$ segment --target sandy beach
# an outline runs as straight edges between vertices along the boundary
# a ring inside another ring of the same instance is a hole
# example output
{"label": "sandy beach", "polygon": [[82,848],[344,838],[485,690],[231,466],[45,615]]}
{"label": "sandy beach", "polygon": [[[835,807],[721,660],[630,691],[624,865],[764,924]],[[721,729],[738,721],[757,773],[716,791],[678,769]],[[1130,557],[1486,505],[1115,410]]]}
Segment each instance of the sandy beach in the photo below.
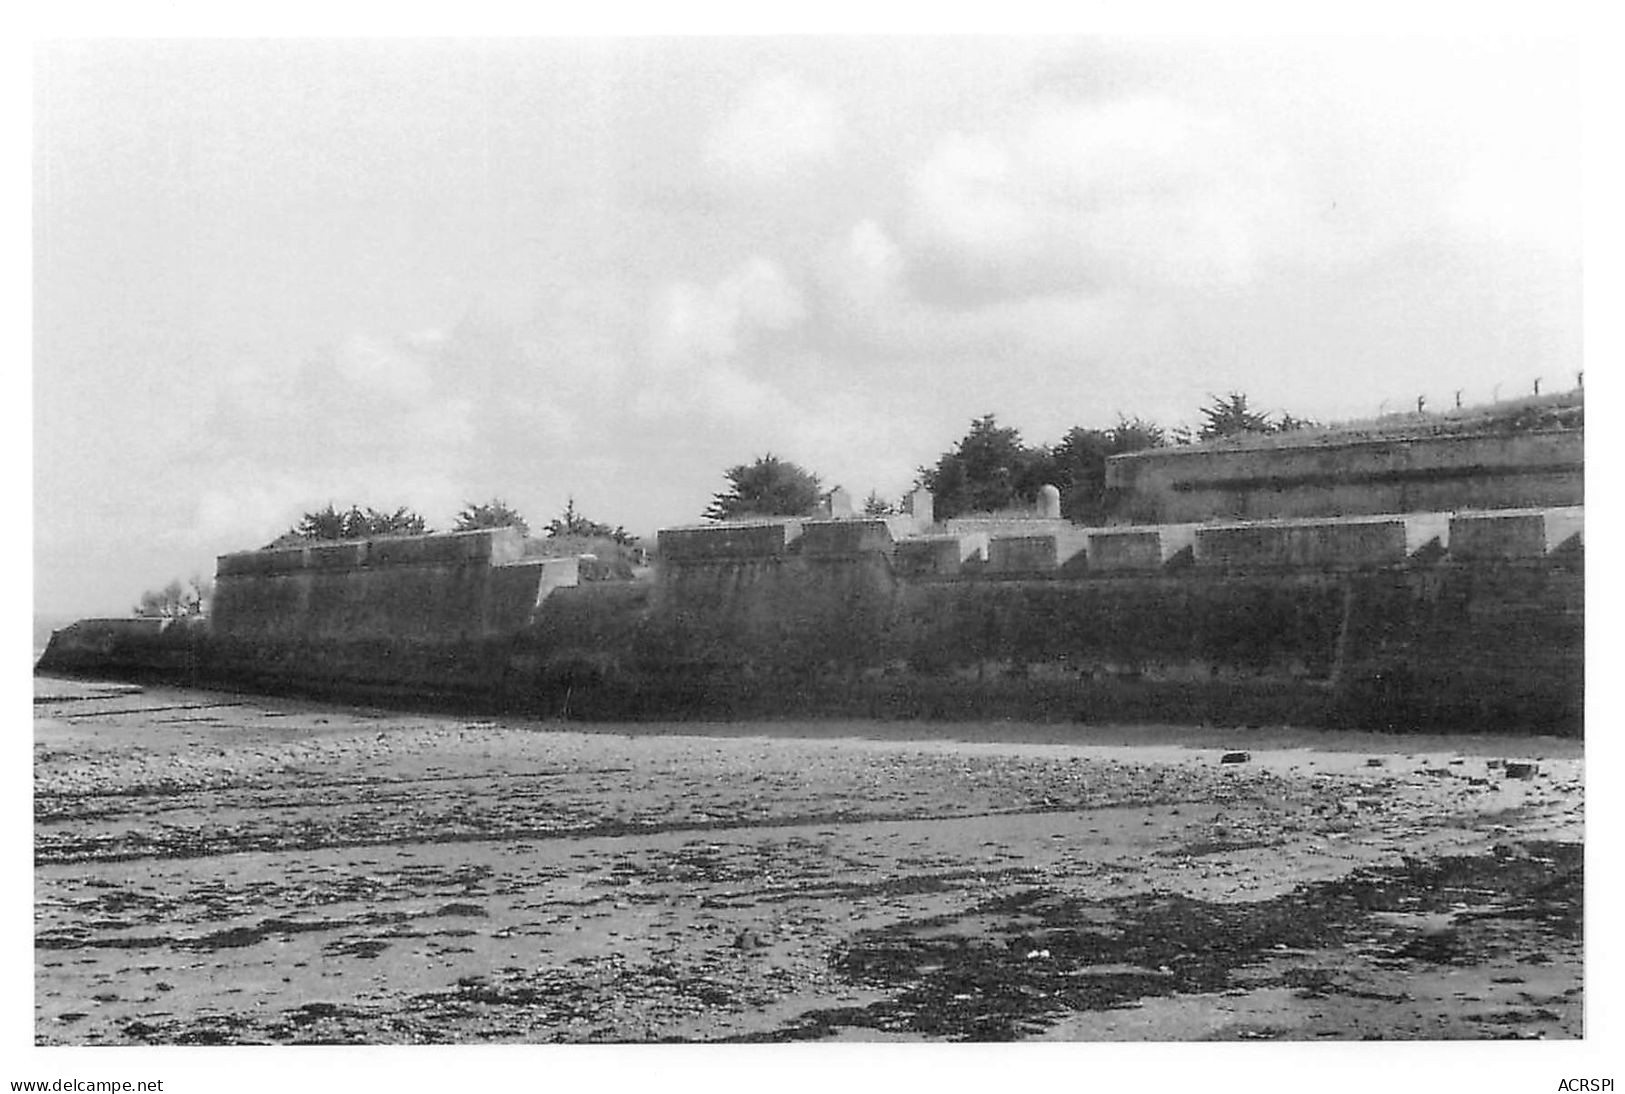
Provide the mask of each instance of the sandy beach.
{"label": "sandy beach", "polygon": [[37,679],[34,696],[36,1043],[175,1044],[897,1040],[1487,1039],[1582,1036],[1582,745],[1548,738],[1406,737],[1264,729],[795,722],[614,726],[457,719],[202,692]]}

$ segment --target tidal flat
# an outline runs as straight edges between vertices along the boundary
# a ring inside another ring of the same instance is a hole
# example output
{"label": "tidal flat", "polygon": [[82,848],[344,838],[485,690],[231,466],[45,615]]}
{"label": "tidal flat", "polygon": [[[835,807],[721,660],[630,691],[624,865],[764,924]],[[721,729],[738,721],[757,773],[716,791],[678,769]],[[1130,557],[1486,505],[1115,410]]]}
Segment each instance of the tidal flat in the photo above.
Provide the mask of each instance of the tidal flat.
{"label": "tidal flat", "polygon": [[34,693],[35,1035],[37,1044],[373,1044],[886,1040],[1294,1040],[1576,1038],[1583,1034],[1583,755],[1580,741],[1548,738],[1354,734],[1280,728],[794,721],[612,725],[431,716],[220,693],[39,679]]}

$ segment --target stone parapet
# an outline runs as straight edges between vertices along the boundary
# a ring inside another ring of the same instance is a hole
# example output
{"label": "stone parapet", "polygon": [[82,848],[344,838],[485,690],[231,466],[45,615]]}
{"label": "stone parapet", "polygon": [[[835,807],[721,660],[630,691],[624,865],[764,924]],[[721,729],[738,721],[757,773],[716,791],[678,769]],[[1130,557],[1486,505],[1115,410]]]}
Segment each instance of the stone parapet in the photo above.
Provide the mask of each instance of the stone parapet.
{"label": "stone parapet", "polygon": [[1466,561],[1485,561],[1544,557],[1563,547],[1583,542],[1584,508],[1578,506],[1547,509],[1506,510],[1455,514],[1449,518],[1449,551],[1451,558]]}
{"label": "stone parapet", "polygon": [[578,557],[524,559],[524,538],[515,528],[500,529],[327,543],[221,556],[209,623],[215,634],[233,639],[290,641],[393,640],[432,642],[464,641],[510,632],[527,624],[551,591],[579,582]]}
{"label": "stone parapet", "polygon": [[997,573],[1041,572],[1081,568],[1086,562],[1087,530],[1069,525],[1064,528],[1027,534],[993,534],[988,541],[988,570]]}
{"label": "stone parapet", "polygon": [[1059,566],[1059,555],[1057,537],[1051,533],[1030,535],[1000,535],[992,537],[989,543],[988,570],[995,573],[1041,572],[1057,570]]}
{"label": "stone parapet", "polygon": [[391,565],[440,565],[464,563],[486,563],[492,565],[502,565],[518,561],[523,556],[523,537],[516,528],[499,528],[457,533],[407,537],[388,537],[366,541],[367,551],[366,564],[370,566]]}
{"label": "stone parapet", "polygon": [[406,565],[441,565],[469,563],[507,566],[523,558],[523,535],[513,527],[454,533],[438,533],[419,536],[381,537],[351,541],[328,542],[223,555],[217,559],[217,576],[224,577]]}
{"label": "stone parapet", "polygon": [[658,534],[659,556],[663,562],[674,562],[783,556],[801,536],[804,522],[800,520],[727,523],[660,530]]}
{"label": "stone parapet", "polygon": [[959,574],[967,562],[987,559],[988,539],[984,533],[968,533],[963,535],[941,534],[912,537],[897,541],[893,556],[893,565],[898,573],[911,576],[942,575]]}
{"label": "stone parapet", "polygon": [[988,536],[1018,536],[1039,535],[1069,531],[1078,527],[1064,518],[1051,518],[1030,514],[977,514],[951,518],[944,523],[946,531],[953,534],[982,533]]}
{"label": "stone parapet", "polygon": [[1519,433],[1367,438],[1331,436],[1293,444],[1274,436],[1249,447],[1175,446],[1110,457],[1107,463],[1106,484],[1121,500],[1120,515],[1138,524],[1218,520],[1255,520],[1579,505],[1583,503],[1584,437],[1579,429]]}
{"label": "stone parapet", "polygon": [[1341,570],[1394,565],[1405,562],[1410,554],[1407,521],[1401,516],[1331,519],[1308,521],[1273,521],[1201,526],[1195,530],[1195,564],[1205,567],[1244,568],[1254,567]]}
{"label": "stone parapet", "polygon": [[847,555],[875,551],[890,554],[894,547],[893,528],[886,518],[810,520],[803,523],[798,549],[805,555]]}
{"label": "stone parapet", "polygon": [[1091,570],[1105,572],[1155,569],[1193,551],[1197,526],[1192,524],[1088,529],[1088,563]]}

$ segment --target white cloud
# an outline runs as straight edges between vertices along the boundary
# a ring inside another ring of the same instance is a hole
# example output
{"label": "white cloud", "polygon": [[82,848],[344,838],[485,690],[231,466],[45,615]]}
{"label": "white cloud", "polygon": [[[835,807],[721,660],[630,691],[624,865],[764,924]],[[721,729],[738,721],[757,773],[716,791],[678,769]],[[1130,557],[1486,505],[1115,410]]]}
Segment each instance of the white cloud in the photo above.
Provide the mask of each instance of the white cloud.
{"label": "white cloud", "polygon": [[802,292],[778,264],[761,256],[749,259],[711,285],[677,282],[660,291],[652,307],[648,370],[632,403],[635,414],[649,421],[679,414],[733,423],[793,412],[793,406],[775,386],[758,372],[764,347],[796,337],[808,314]]}
{"label": "white cloud", "polygon": [[1050,103],[1032,111],[1003,133],[957,134],[945,140],[912,175],[906,242],[917,253],[916,278],[927,295],[968,298],[1039,294],[1070,288],[1236,285],[1248,282],[1271,260],[1299,253],[1319,238],[1287,156],[1224,120],[1165,98],[1145,98],[1096,104]]}
{"label": "white cloud", "polygon": [[578,440],[580,435],[576,413],[558,402],[545,399],[516,399],[503,408],[515,419],[523,423],[527,432],[548,442],[559,445],[568,445]]}
{"label": "white cloud", "polygon": [[334,364],[338,372],[346,381],[365,392],[382,394],[403,401],[419,400],[428,395],[432,387],[427,352],[432,352],[438,341],[438,332],[420,332],[416,335],[395,339],[383,339],[364,334],[356,334],[345,340],[334,354]]}
{"label": "white cloud", "polygon": [[439,510],[456,502],[456,480],[480,436],[485,394],[455,386],[460,377],[444,367],[444,355],[451,338],[435,329],[393,336],[353,334],[289,372],[228,374],[203,432],[209,439],[192,457],[191,486],[196,495],[191,534],[198,540],[248,548],[281,532],[304,511],[329,503],[411,507],[434,519],[445,519]]}
{"label": "white cloud", "polygon": [[657,370],[668,371],[731,358],[761,333],[789,331],[802,323],[806,312],[802,294],[776,262],[758,256],[747,261],[713,285],[704,287],[687,281],[669,285],[656,300],[653,317],[651,359]]}
{"label": "white cloud", "polygon": [[385,472],[377,466],[338,465],[306,468],[295,471],[267,471],[261,462],[238,458],[218,468],[212,480],[200,490],[195,503],[191,540],[215,551],[247,550],[266,544],[297,524],[302,515],[331,503],[341,507],[358,504],[384,509],[406,506],[426,515],[432,524],[454,511],[459,495],[453,482],[442,470],[425,464]]}
{"label": "white cloud", "polygon": [[289,514],[296,512],[301,505],[311,505],[321,492],[316,484],[284,474],[267,472],[239,461],[231,468],[233,481],[209,485],[198,496],[194,521],[196,534],[200,540],[236,542],[238,549],[247,549],[268,541],[285,530]]}
{"label": "white cloud", "polygon": [[814,268],[821,307],[820,311],[832,328],[827,332],[842,340],[859,339],[873,341],[902,321],[905,312],[915,307],[903,282],[905,268],[902,250],[880,223],[867,218],[825,247]]}
{"label": "white cloud", "polygon": [[871,298],[885,295],[893,288],[901,266],[901,251],[879,223],[872,220],[865,220],[854,227],[846,239],[843,257],[847,260],[847,269],[852,277],[851,285],[858,295]]}
{"label": "white cloud", "polygon": [[734,349],[737,316],[717,303],[705,289],[690,282],[668,286],[656,303],[652,324],[651,362],[661,371],[681,366],[695,358],[709,358],[729,355]]}
{"label": "white cloud", "polygon": [[950,369],[963,362],[1006,358],[1017,372],[1088,346],[1119,321],[1130,300],[1127,293],[1066,285],[1057,290],[1035,283],[1021,293],[988,293],[972,307],[922,296],[914,290],[921,278],[911,276],[911,266],[930,265],[933,255],[928,251],[910,256],[878,222],[865,219],[827,247],[819,267],[820,313],[829,323],[826,333],[841,353],[875,357],[896,367],[910,361],[932,370]]}
{"label": "white cloud", "polygon": [[690,406],[698,405],[712,417],[735,422],[753,419],[772,427],[776,416],[782,425],[782,416],[791,410],[783,396],[770,385],[750,376],[735,364],[723,362],[709,364],[695,376]]}
{"label": "white cloud", "polygon": [[742,320],[760,329],[779,331],[787,330],[799,324],[806,314],[800,292],[792,283],[779,265],[759,256],[745,263],[740,270],[723,284],[720,291],[724,297],[736,299],[738,314]]}
{"label": "white cloud", "polygon": [[865,314],[894,299],[903,271],[902,250],[882,226],[871,218],[857,224],[825,254],[819,273],[824,291],[842,304],[843,309]]}
{"label": "white cloud", "polygon": [[926,239],[971,254],[988,256],[1028,245],[1034,232],[1033,208],[1021,199],[1021,184],[1010,148],[992,138],[952,134],[914,177],[915,225]]}
{"label": "white cloud", "polygon": [[1522,157],[1481,154],[1468,163],[1449,212],[1452,223],[1466,232],[1489,238],[1561,246],[1573,251],[1581,230],[1579,173],[1574,164],[1533,154]]}
{"label": "white cloud", "polygon": [[790,75],[774,75],[759,80],[711,133],[704,149],[707,166],[726,180],[753,183],[780,181],[799,168],[827,159],[835,152],[841,133],[841,120],[832,97]]}

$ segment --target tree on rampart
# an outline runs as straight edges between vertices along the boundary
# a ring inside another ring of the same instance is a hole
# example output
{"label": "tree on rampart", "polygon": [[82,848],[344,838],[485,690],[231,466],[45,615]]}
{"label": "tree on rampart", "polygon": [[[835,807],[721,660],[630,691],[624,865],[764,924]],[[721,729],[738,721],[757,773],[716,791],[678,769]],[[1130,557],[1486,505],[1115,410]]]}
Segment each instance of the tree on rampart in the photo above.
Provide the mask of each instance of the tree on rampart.
{"label": "tree on rampart", "polygon": [[1248,397],[1243,393],[1232,392],[1222,398],[1209,396],[1213,401],[1200,411],[1205,420],[1197,434],[1198,440],[1208,440],[1250,433],[1282,433],[1315,427],[1318,423],[1306,418],[1299,418],[1287,412],[1282,412],[1278,420],[1272,422],[1267,414],[1253,410],[1248,404]]}
{"label": "tree on rampart", "polygon": [[1272,433],[1272,426],[1266,415],[1250,409],[1247,395],[1237,392],[1232,392],[1223,397],[1209,397],[1214,401],[1199,411],[1205,420],[1198,432],[1199,439],[1207,440],[1247,433]]}
{"label": "tree on rampart", "polygon": [[322,510],[306,513],[298,524],[272,546],[301,541],[323,541],[355,539],[392,535],[422,535],[431,530],[422,516],[403,507],[387,512],[371,508],[364,510],[354,505],[342,512],[330,504]]}
{"label": "tree on rampart", "polygon": [[993,413],[974,419],[967,434],[932,467],[919,469],[919,481],[933,493],[936,518],[945,519],[967,512],[992,512],[1031,500],[1050,477],[1050,452],[1047,447],[1027,448],[1017,429],[999,426]]}
{"label": "tree on rampart", "polygon": [[551,538],[572,537],[608,539],[619,545],[631,546],[637,539],[622,526],[613,527],[590,519],[574,510],[573,496],[567,499],[566,509],[546,525],[547,536]]}
{"label": "tree on rampart", "polygon": [[1212,402],[1200,410],[1205,421],[1196,434],[1198,440],[1208,440],[1250,433],[1283,433],[1316,427],[1318,423],[1283,411],[1277,420],[1271,421],[1268,414],[1252,410],[1244,393],[1232,392],[1223,397],[1210,396]]}
{"label": "tree on rampart", "polygon": [[465,503],[463,510],[457,515],[452,531],[459,532],[508,527],[516,528],[522,535],[529,535],[528,523],[522,515],[498,497],[484,503]]}
{"label": "tree on rampart", "polygon": [[819,476],[769,453],[748,464],[737,465],[723,472],[730,488],[716,494],[704,515],[709,520],[725,520],[748,515],[773,516],[800,516],[812,511],[821,499],[821,486]]}
{"label": "tree on rampart", "polygon": [[1055,446],[1026,446],[1017,430],[1000,426],[992,413],[973,420],[969,432],[931,467],[919,469],[919,482],[933,492],[937,519],[944,519],[970,512],[990,512],[1032,504],[1043,484],[1053,484],[1061,490],[1063,517],[1086,522],[1102,519],[1106,510],[1105,468],[1107,457],[1167,444],[1167,435],[1161,427],[1143,418],[1121,416],[1110,429],[1072,427]]}
{"label": "tree on rampart", "polygon": [[203,614],[212,595],[212,582],[195,575],[186,584],[174,579],[161,589],[144,591],[132,614],[141,617],[175,618]]}
{"label": "tree on rampart", "polygon": [[884,498],[875,489],[871,489],[863,504],[862,512],[867,516],[882,516],[894,514],[901,512],[901,506]]}
{"label": "tree on rampart", "polygon": [[1049,453],[1048,480],[1061,490],[1061,514],[1070,520],[1092,523],[1105,519],[1108,505],[1105,477],[1107,457],[1162,446],[1166,439],[1163,428],[1143,419],[1120,416],[1116,424],[1106,430],[1072,427]]}
{"label": "tree on rampart", "polygon": [[1115,425],[1107,430],[1109,454],[1116,455],[1163,446],[1167,443],[1167,435],[1163,428],[1150,421],[1137,416],[1132,418],[1120,414]]}

